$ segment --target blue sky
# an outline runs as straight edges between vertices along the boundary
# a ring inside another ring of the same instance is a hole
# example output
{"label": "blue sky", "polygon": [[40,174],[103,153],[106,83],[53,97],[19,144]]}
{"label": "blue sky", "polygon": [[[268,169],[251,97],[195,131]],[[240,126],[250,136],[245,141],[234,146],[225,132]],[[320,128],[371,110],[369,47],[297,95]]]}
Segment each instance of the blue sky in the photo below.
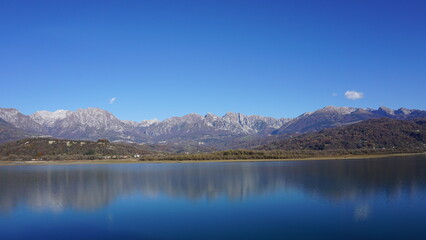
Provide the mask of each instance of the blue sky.
{"label": "blue sky", "polygon": [[[219,1],[215,0],[183,1],[16,1],[0,1],[0,107],[15,107],[27,115],[39,110],[75,109],[98,106],[113,113],[119,118],[137,121],[154,118],[162,119],[192,113],[204,114],[208,112],[220,115],[231,112],[279,117],[291,117],[329,105],[377,108],[381,106],[426,109],[426,1],[359,0],[349,1],[300,1]],[[346,91],[357,91],[350,94],[352,100],[345,97]]]}

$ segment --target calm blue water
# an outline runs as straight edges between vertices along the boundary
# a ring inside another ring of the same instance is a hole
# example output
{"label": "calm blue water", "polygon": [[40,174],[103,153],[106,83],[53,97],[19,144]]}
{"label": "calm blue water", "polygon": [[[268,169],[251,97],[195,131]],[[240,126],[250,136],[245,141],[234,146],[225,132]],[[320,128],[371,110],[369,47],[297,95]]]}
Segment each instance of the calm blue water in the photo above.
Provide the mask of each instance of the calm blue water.
{"label": "calm blue water", "polygon": [[0,166],[0,239],[242,239],[426,239],[426,156],[363,160],[279,162],[215,163],[92,165],[46,166]]}

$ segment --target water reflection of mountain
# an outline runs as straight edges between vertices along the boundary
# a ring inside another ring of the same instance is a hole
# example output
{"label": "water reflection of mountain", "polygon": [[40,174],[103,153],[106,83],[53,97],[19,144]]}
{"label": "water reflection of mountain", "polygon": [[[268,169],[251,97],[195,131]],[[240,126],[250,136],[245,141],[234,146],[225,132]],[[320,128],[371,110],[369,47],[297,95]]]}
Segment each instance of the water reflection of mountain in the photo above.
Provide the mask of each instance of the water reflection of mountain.
{"label": "water reflection of mountain", "polygon": [[190,164],[141,164],[119,165],[86,165],[64,166],[34,166],[0,167],[0,212],[7,212],[22,204],[38,209],[61,210],[65,208],[90,209],[106,206],[120,195],[140,193],[146,196],[155,196],[161,194],[176,198],[183,198],[196,200],[201,198],[214,199],[218,197],[225,197],[231,199],[243,199],[247,197],[271,193],[276,191],[297,190],[309,195],[335,201],[342,199],[352,198],[356,199],[365,198],[375,194],[383,194],[390,198],[398,196],[403,193],[409,195],[417,192],[426,190],[426,157],[411,157],[368,160],[286,162],[244,163],[212,163]]}

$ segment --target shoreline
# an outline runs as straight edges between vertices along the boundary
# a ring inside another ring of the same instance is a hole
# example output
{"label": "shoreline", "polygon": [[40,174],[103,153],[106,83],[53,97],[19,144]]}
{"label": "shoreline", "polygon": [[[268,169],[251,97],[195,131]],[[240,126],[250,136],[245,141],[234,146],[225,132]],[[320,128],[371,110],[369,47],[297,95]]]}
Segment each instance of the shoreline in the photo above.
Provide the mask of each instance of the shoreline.
{"label": "shoreline", "polygon": [[0,166],[20,166],[53,165],[75,165],[98,164],[128,164],[141,163],[145,164],[154,163],[187,163],[220,162],[274,162],[297,161],[305,161],[328,160],[339,160],[362,159],[370,159],[390,157],[401,157],[405,156],[426,155],[425,151],[424,153],[404,153],[386,154],[382,154],[352,155],[326,156],[299,158],[277,159],[241,159],[219,160],[162,160],[142,161],[138,159],[134,159],[100,160],[68,160],[46,161],[0,161]]}

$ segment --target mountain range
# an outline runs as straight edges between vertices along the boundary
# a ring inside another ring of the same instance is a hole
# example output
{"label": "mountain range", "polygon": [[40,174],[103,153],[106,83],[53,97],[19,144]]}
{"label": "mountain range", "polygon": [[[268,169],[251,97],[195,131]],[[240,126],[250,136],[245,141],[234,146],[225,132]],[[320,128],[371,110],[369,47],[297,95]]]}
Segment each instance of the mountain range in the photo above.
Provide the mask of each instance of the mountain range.
{"label": "mountain range", "polygon": [[32,136],[48,136],[65,139],[88,140],[96,140],[102,138],[117,142],[130,142],[144,144],[156,144],[185,145],[208,148],[223,149],[230,148],[241,142],[247,143],[256,139],[272,136],[285,136],[289,134],[312,132],[346,125],[369,119],[383,118],[400,119],[412,119],[426,117],[426,111],[401,108],[397,110],[381,107],[377,109],[328,106],[316,111],[303,114],[295,118],[276,118],[253,115],[249,116],[238,113],[227,113],[223,116],[219,116],[209,113],[205,115],[191,114],[166,119],[162,121],[156,120],[147,120],[139,122],[118,119],[111,113],[99,108],[79,109],[75,111],[65,110],[59,110],[54,112],[40,111],[30,115],[25,115],[12,108],[0,108],[0,142],[6,142]]}

